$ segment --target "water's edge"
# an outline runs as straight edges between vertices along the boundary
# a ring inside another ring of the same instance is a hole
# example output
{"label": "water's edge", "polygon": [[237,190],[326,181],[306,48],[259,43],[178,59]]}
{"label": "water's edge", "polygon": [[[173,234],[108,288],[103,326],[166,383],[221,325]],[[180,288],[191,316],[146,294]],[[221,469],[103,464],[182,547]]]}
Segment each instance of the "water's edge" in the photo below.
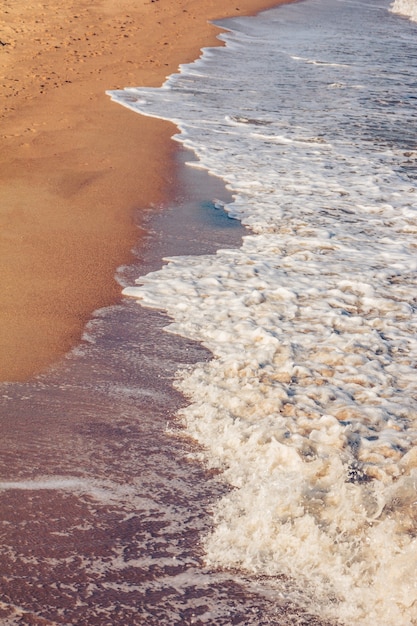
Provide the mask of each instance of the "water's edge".
{"label": "water's edge", "polygon": [[[195,343],[163,332],[168,319],[157,311],[142,309],[128,298],[119,305],[100,310],[86,329],[84,342],[55,367],[32,382],[0,384],[1,464],[0,503],[2,522],[2,576],[0,582],[0,625],[27,624],[42,618],[48,623],[87,625],[111,623],[139,625],[182,624],[262,624],[321,623],[297,609],[280,594],[272,593],[267,582],[205,569],[200,539],[211,527],[211,508],[226,489],[220,480],[193,460],[197,447],[188,439],[184,439],[173,416],[185,401],[171,386],[177,367],[209,359],[211,354]],[[221,181],[183,165],[194,157],[179,149],[180,193],[173,206],[148,209],[139,220],[149,230],[138,252],[139,264],[121,269],[120,280],[126,285],[136,276],[161,267],[163,255],[210,253],[218,247],[239,243],[244,229],[213,205],[214,199],[229,200]]]}

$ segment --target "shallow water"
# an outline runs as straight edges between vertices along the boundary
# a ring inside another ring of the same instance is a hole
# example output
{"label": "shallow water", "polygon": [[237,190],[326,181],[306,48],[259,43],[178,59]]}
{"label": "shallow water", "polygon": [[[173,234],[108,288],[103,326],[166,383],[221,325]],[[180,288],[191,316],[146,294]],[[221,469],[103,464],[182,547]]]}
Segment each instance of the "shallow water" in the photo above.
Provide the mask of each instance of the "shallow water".
{"label": "shallow water", "polygon": [[170,77],[161,89],[129,89],[111,94],[114,99],[138,112],[175,121],[182,132],[178,139],[196,152],[201,166],[224,178],[236,199],[225,208],[252,230],[239,250],[227,249],[211,255],[172,258],[163,270],[137,279],[140,286],[124,290],[147,307],[165,309],[173,320],[168,330],[203,343],[215,358],[179,372],[177,386],[191,402],[180,414],[188,433],[203,446],[206,466],[222,470],[222,479],[233,488],[215,504],[215,528],[204,538],[205,560],[211,567],[234,568],[257,575],[290,579],[301,604],[320,615],[350,624],[408,625],[417,623],[416,565],[417,439],[416,243],[417,225],[416,165],[417,149],[417,25],[390,12],[387,1],[311,1],[277,8],[260,16],[220,22],[231,31],[222,37],[228,46],[204,52],[203,58]]}

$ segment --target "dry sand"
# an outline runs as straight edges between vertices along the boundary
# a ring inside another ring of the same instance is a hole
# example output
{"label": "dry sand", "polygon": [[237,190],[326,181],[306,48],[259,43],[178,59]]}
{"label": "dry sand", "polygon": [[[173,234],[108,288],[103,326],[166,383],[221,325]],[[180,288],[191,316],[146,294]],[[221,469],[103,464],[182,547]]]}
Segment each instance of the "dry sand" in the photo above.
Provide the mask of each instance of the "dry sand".
{"label": "dry sand", "polygon": [[219,44],[215,37],[218,31],[208,20],[228,16],[248,14],[279,4],[280,0],[126,0],[64,0],[60,1],[3,0],[0,27],[0,96],[3,104],[0,116],[2,148],[0,155],[0,282],[0,380],[24,380],[43,370],[79,341],[85,323],[96,308],[110,304],[120,298],[120,288],[113,277],[118,266],[129,261],[131,248],[139,239],[139,230],[132,219],[137,209],[160,203],[168,197],[175,181],[174,143],[168,139],[176,130],[171,124],[139,116],[110,101],[104,91],[129,86],[158,86],[182,63],[196,59],[202,46]]}

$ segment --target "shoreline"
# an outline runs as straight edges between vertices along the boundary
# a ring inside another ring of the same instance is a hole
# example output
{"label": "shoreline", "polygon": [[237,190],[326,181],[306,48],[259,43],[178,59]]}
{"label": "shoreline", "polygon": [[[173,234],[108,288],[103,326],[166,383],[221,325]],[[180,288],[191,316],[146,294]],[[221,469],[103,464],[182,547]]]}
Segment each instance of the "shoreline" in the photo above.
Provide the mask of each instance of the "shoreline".
{"label": "shoreline", "polygon": [[194,61],[203,47],[223,44],[216,37],[220,30],[208,21],[236,15],[250,15],[279,4],[280,0],[240,0],[227,12],[220,0],[207,0],[196,9],[190,0],[175,2],[123,0],[116,8],[107,0],[93,7],[84,0],[62,3],[59,9],[6,0],[1,32],[0,65],[4,77],[0,90],[5,106],[1,116],[3,149],[1,153],[0,180],[1,269],[2,295],[0,303],[0,380],[10,382],[27,380],[49,367],[79,342],[85,325],[95,310],[121,300],[121,289],[115,278],[117,268],[133,259],[131,251],[140,238],[140,230],[133,220],[138,209],[164,203],[174,193],[176,182],[175,143],[169,139],[178,130],[172,123],[137,115],[111,101],[106,91],[132,86],[158,86],[183,63]]}

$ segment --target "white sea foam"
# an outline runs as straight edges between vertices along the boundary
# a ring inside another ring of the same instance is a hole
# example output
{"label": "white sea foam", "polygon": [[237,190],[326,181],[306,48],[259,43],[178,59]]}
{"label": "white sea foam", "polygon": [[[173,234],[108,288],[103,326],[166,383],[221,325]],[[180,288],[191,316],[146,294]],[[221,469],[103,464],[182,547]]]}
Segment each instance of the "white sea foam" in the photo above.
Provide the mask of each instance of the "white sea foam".
{"label": "white sea foam", "polygon": [[417,0],[395,0],[391,6],[391,10],[395,13],[402,15],[410,19],[415,22],[417,22]]}
{"label": "white sea foam", "polygon": [[214,531],[206,541],[208,564],[243,568],[268,575],[286,574],[324,616],[333,616],[348,624],[417,625],[417,592],[414,575],[417,564],[417,333],[416,271],[417,193],[415,182],[416,114],[413,104],[417,51],[406,21],[398,21],[399,34],[392,33],[381,43],[389,15],[385,5],[318,0],[281,8],[255,19],[235,20],[226,45],[168,79],[163,89],[132,89],[111,94],[120,103],[146,114],[175,120],[183,133],[177,138],[195,151],[203,167],[224,178],[236,199],[226,209],[251,229],[240,250],[222,250],[213,256],[171,258],[163,269],[138,280],[139,286],[124,290],[144,305],[165,309],[174,321],[167,330],[201,341],[213,352],[214,359],[180,373],[177,385],[192,402],[181,414],[190,434],[204,446],[206,462],[221,469],[233,489],[217,506]]}
{"label": "white sea foam", "polygon": [[133,484],[121,484],[110,481],[99,480],[87,477],[57,476],[42,476],[32,479],[0,481],[0,491],[18,490],[25,491],[61,491],[89,497],[102,504],[111,504],[129,501],[133,503],[138,508],[145,510],[151,509],[154,505],[154,502],[148,498],[141,497],[140,488]]}

